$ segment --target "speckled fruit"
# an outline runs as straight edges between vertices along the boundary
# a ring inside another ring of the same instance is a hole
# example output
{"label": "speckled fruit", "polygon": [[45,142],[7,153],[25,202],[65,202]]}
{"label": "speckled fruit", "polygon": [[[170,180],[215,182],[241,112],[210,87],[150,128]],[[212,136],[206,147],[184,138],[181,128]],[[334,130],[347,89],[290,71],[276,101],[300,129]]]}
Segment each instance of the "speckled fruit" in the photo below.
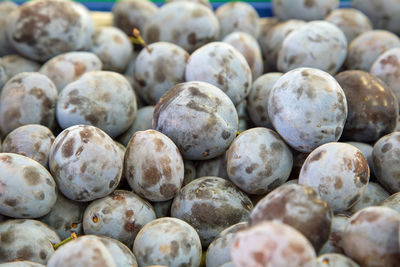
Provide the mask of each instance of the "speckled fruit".
{"label": "speckled fruit", "polygon": [[400,11],[400,3],[396,0],[384,0],[380,1],[370,0],[353,0],[351,5],[355,8],[360,10],[366,14],[371,20],[375,27],[379,29],[386,29],[395,33],[400,34],[400,18],[398,15]]}
{"label": "speckled fruit", "polygon": [[132,44],[130,40],[126,34],[121,30],[117,28],[113,27],[102,27],[97,29],[96,29],[92,37],[92,45],[90,51],[97,55],[103,63],[103,69],[106,70],[118,72],[124,72],[128,65],[133,52]]}
{"label": "speckled fruit", "polygon": [[27,2],[10,14],[7,18],[7,36],[14,48],[21,54],[29,58],[43,62],[56,55],[66,52],[85,49],[89,48],[91,44],[90,38],[93,32],[94,26],[89,12],[86,7],[79,3],[67,1],[54,1],[38,0],[40,1]]}
{"label": "speckled fruit", "polygon": [[156,104],[162,95],[177,84],[185,81],[185,73],[186,63],[190,55],[183,49],[175,44],[164,42],[158,42],[149,45],[151,53],[146,49],[142,49],[136,58],[135,65],[134,77],[137,85],[135,89],[140,96],[149,104]]}
{"label": "speckled fruit", "polygon": [[388,31],[380,30],[374,30],[372,31],[368,31],[360,35],[353,40],[349,45],[348,54],[345,65],[346,65],[347,69],[351,69],[369,71],[372,65],[379,56],[388,50],[393,48],[400,47],[400,41],[399,37],[392,33]]}
{"label": "speckled fruit", "polygon": [[2,57],[3,64],[6,70],[6,72],[9,78],[11,78],[18,74],[22,72],[38,72],[41,66],[40,64],[32,60],[25,58],[20,55],[16,54],[13,54]]}
{"label": "speckled fruit", "polygon": [[31,261],[19,260],[17,261],[16,261],[0,264],[0,267],[45,267],[45,265],[38,263],[33,262]]}
{"label": "speckled fruit", "polygon": [[95,126],[103,130],[112,137],[117,136],[127,130],[134,121],[137,109],[136,96],[129,82],[120,74],[114,72],[102,71],[92,71],[83,75],[77,80],[67,85],[61,92],[57,103],[56,112],[57,120],[60,126],[64,129],[74,125],[83,124],[87,124]]}
{"label": "speckled fruit", "polygon": [[209,246],[207,250],[206,259],[206,267],[218,267],[223,264],[227,262],[231,261],[230,250],[231,245],[236,233],[239,231],[244,229],[248,226],[246,222],[240,222],[229,227],[222,231],[214,240]]}
{"label": "speckled fruit", "polygon": [[345,267],[343,266],[350,267],[359,267],[359,265],[351,259],[350,258],[340,254],[336,253],[331,253],[327,254],[324,254],[319,256],[316,260],[316,267]]}
{"label": "speckled fruit", "polygon": [[336,141],[340,138],[347,116],[347,101],[343,90],[334,78],[327,73],[317,69],[307,68],[299,68],[283,75],[274,85],[270,93],[268,104],[268,115],[275,129],[287,143],[295,149],[302,152],[310,152],[317,147],[328,142]]}
{"label": "speckled fruit", "polygon": [[197,161],[196,164],[196,178],[202,177],[205,176],[214,176],[222,178],[229,180],[229,177],[227,172],[226,159],[226,153],[222,154],[222,155],[215,158],[209,160]]}
{"label": "speckled fruit", "polygon": [[362,209],[366,207],[374,206],[378,206],[382,204],[382,202],[390,196],[388,192],[384,189],[377,183],[371,182],[368,183],[368,184],[365,192],[357,203],[349,209],[349,213],[353,214]]}
{"label": "speckled fruit", "polygon": [[33,159],[40,163],[46,168],[48,167],[48,157],[50,152],[50,148],[55,138],[51,131],[46,127],[41,125],[35,124],[31,124],[23,126],[17,128],[8,134],[4,140],[1,148],[2,152],[19,154]]}
{"label": "speckled fruit", "polygon": [[159,132],[154,130],[138,131],[133,136],[128,144],[124,162],[124,175],[134,192],[142,197],[152,201],[165,201],[173,198],[182,186],[184,175],[184,165],[182,157],[178,149],[171,139]]}
{"label": "speckled fruit", "polygon": [[82,236],[76,239],[71,241],[57,249],[51,257],[48,262],[47,267],[83,267],[94,266],[115,267],[117,266],[110,251],[107,248],[100,239],[95,236],[89,236]]}
{"label": "speckled fruit", "polygon": [[253,6],[248,3],[241,1],[236,2],[231,2],[225,3],[216,9],[215,13],[219,21],[221,29],[221,33],[220,37],[223,38],[229,34],[238,31],[247,33],[257,38],[259,34],[260,25],[259,20],[259,16],[256,10]]}
{"label": "speckled fruit", "polygon": [[167,0],[164,2],[169,3],[182,1],[193,2],[198,3],[203,5],[211,9],[212,9],[212,6],[209,0]]}
{"label": "speckled fruit", "polygon": [[18,8],[18,6],[15,2],[5,0],[5,1],[0,2],[0,57],[1,57],[8,54],[14,53],[14,50],[8,40],[7,37],[6,31],[7,17],[10,13]]}
{"label": "speckled fruit", "polygon": [[137,267],[138,265],[136,259],[136,258],[130,249],[122,243],[115,239],[103,236],[96,236],[106,247],[111,254],[117,267]]}
{"label": "speckled fruit", "polygon": [[227,152],[227,171],[230,180],[242,190],[250,194],[264,194],[274,189],[285,182],[288,178],[293,164],[293,157],[289,148],[279,136],[277,133],[270,129],[258,127],[245,131],[235,138]]}
{"label": "speckled fruit", "polygon": [[72,200],[79,201],[88,201],[103,197],[111,193],[117,186],[121,177],[123,165],[118,153],[118,149],[113,140],[102,131],[96,127],[85,125],[78,125],[69,128],[60,133],[55,140],[51,148],[49,159],[49,163],[50,169],[60,189],[65,196]]}
{"label": "speckled fruit", "polygon": [[374,177],[373,168],[373,158],[372,154],[373,150],[373,146],[369,144],[360,142],[356,142],[350,141],[352,142],[345,142],[347,143],[354,146],[359,149],[367,160],[369,166],[370,172],[370,178],[372,178]]}
{"label": "speckled fruit", "polygon": [[95,54],[88,52],[70,52],[61,54],[48,60],[40,69],[39,72],[47,76],[53,81],[57,88],[59,92],[68,84],[76,80],[85,73],[90,71],[101,70],[103,65],[99,58]]}
{"label": "speckled fruit", "polygon": [[213,158],[223,154],[235,137],[238,125],[238,116],[234,105],[227,95],[222,91],[216,87],[208,83],[200,82],[185,82],[177,85],[166,93],[160,100],[156,106],[154,111],[153,122],[153,128],[163,133],[173,140],[179,149],[184,159],[195,160],[201,160]]}
{"label": "speckled fruit", "polygon": [[400,132],[394,132],[383,137],[376,142],[372,154],[373,158],[374,174],[378,181],[387,191],[391,193],[395,193],[400,191]]}
{"label": "speckled fruit", "polygon": [[[252,78],[251,70],[244,56],[231,45],[223,42],[212,42],[200,48],[191,54],[187,63],[185,74],[186,81],[200,81],[207,82],[218,87],[227,94],[235,105],[239,103],[246,98],[251,88]],[[214,66],[211,68],[207,66]]]}
{"label": "speckled fruit", "polygon": [[393,194],[386,199],[382,202],[382,206],[388,207],[393,209],[399,212],[400,214],[400,192]]}
{"label": "speckled fruit", "polygon": [[259,201],[252,211],[249,217],[249,225],[254,225],[263,221],[274,220],[278,220],[293,227],[302,233],[312,244],[318,252],[328,239],[330,232],[333,214],[331,209],[328,205],[326,201],[322,200],[318,193],[314,189],[303,185],[293,184],[278,188]]}
{"label": "speckled fruit", "polygon": [[272,124],[270,121],[268,114],[268,100],[271,90],[276,82],[284,74],[280,73],[268,73],[263,75],[256,79],[252,85],[250,92],[247,98],[247,109],[249,116],[253,122],[256,126],[263,127],[272,128]]}
{"label": "speckled fruit", "polygon": [[365,142],[374,142],[384,135],[392,132],[396,129],[399,111],[399,105],[395,96],[389,87],[379,79],[367,72],[355,70],[340,72],[335,78],[342,88],[346,96],[348,111],[348,115],[342,135],[342,137],[349,140]]}
{"label": "speckled fruit", "polygon": [[333,10],[339,7],[339,0],[307,0],[303,1],[293,0],[273,0],[273,11],[275,16],[282,20],[295,19],[299,19],[308,21],[322,19]]}
{"label": "speckled fruit", "polygon": [[145,26],[151,19],[158,9],[156,5],[152,1],[134,0],[127,1],[119,1],[114,4],[112,9],[113,19],[113,25],[121,29],[124,33],[128,35],[132,35],[132,30],[135,28],[142,32],[144,30]]}
{"label": "speckled fruit", "polygon": [[235,187],[235,185],[228,181],[221,178],[208,176],[196,179],[182,188],[174,200],[171,209],[171,215],[187,222],[194,227],[199,234],[203,246],[207,247],[222,230],[230,226],[239,222],[246,221],[253,206],[248,196]]}
{"label": "speckled fruit", "polygon": [[154,13],[150,21],[146,24],[144,32],[144,39],[151,43],[162,41],[173,43],[181,47],[190,53],[201,46],[209,42],[217,40],[219,36],[220,30],[218,19],[210,9],[199,3],[184,1],[179,1],[177,2],[169,3],[162,6],[158,11]]}
{"label": "speckled fruit", "polygon": [[299,29],[294,31],[285,38],[278,53],[277,66],[280,71],[285,72],[301,67],[311,67],[320,69],[330,73],[331,74],[335,74],[341,67],[346,59],[347,51],[347,40],[343,32],[338,27],[331,23],[324,21],[314,21],[308,23]]}
{"label": "speckled fruit", "polygon": [[3,134],[7,134],[20,126],[28,124],[40,124],[50,128],[55,124],[55,107],[58,93],[54,83],[44,75],[33,72],[25,72],[17,75],[8,81],[1,91],[0,100],[0,129]]}
{"label": "speckled fruit", "polygon": [[395,210],[385,207],[368,207],[359,211],[353,215],[345,229],[343,236],[343,244],[345,253],[354,260],[358,262],[361,266],[388,267],[396,267],[400,261],[399,241],[398,232],[400,220],[400,214]]}
{"label": "speckled fruit", "polygon": [[46,264],[49,258],[54,252],[53,246],[61,241],[57,234],[44,223],[34,220],[27,219],[11,220],[11,219],[4,222],[0,223],[1,244],[0,249],[0,263],[11,261],[18,258],[19,259],[27,260],[43,264]]}
{"label": "speckled fruit", "polygon": [[344,254],[343,247],[343,232],[349,221],[349,217],[345,215],[341,214],[337,215],[334,215],[332,219],[332,223],[331,228],[330,235],[328,240],[324,245],[320,251],[320,255],[327,253],[337,253]]}
{"label": "speckled fruit", "polygon": [[252,72],[252,76],[253,80],[254,80],[263,74],[263,61],[260,47],[256,39],[251,35],[247,33],[243,32],[233,32],[225,37],[222,41],[230,44],[242,54],[245,58]]}
{"label": "speckled fruit", "polygon": [[148,202],[131,192],[123,190],[117,190],[108,196],[94,201],[86,208],[83,219],[83,227],[85,234],[90,234],[106,236],[116,239],[128,246],[131,247],[136,236],[139,231],[144,225],[157,218],[152,207]]}
{"label": "speckled fruit", "polygon": [[350,8],[339,8],[341,9],[336,9],[329,13],[325,18],[325,20],[336,25],[336,26],[342,30],[345,35],[348,42],[349,43],[355,38],[361,34],[365,32],[370,31],[373,29],[371,22],[365,14],[360,11],[356,9]]}
{"label": "speckled fruit", "polygon": [[359,149],[351,145],[344,143],[331,142],[323,145],[312,151],[304,163],[299,176],[299,184],[305,184],[315,189],[327,203],[331,206],[332,210],[336,213],[344,211],[352,207],[361,197],[365,192],[369,179],[369,169],[367,161]]}
{"label": "speckled fruit", "polygon": [[0,153],[0,213],[4,215],[16,218],[35,218],[47,214],[55,204],[57,198],[56,185],[50,173],[41,165],[37,162],[27,157],[11,153]]}
{"label": "speckled fruit", "polygon": [[155,264],[170,266],[183,266],[194,267],[199,266],[202,252],[199,236],[193,227],[181,220],[174,218],[166,218],[168,217],[154,220],[143,227],[138,234],[133,247],[133,251],[136,256],[139,266],[147,266]]}
{"label": "speckled fruit", "polygon": [[315,267],[315,253],[314,249],[310,243],[302,234],[292,227],[277,221],[268,221],[256,225],[237,233],[231,247],[231,255],[232,261],[236,267],[242,266],[253,267],[265,266],[290,267]]}

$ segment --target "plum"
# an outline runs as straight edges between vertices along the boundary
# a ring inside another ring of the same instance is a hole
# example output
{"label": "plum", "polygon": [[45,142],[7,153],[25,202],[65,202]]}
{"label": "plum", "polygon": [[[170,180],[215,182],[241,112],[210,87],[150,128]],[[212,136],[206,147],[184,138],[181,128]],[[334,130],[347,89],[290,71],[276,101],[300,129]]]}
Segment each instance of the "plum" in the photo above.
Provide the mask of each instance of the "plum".
{"label": "plum", "polygon": [[7,81],[8,79],[8,75],[7,75],[5,67],[1,58],[0,59],[0,91],[1,91],[4,85]]}
{"label": "plum", "polygon": [[351,259],[350,258],[340,254],[336,253],[328,253],[330,254],[325,254],[321,255],[316,259],[316,263],[317,263],[316,267],[344,267],[342,266],[351,267],[359,267],[359,265]]}
{"label": "plum", "polygon": [[373,168],[373,158],[372,154],[373,150],[373,146],[369,144],[360,142],[349,141],[351,142],[345,142],[347,143],[354,146],[359,149],[367,160],[369,166],[370,172],[370,180],[374,177]]}
{"label": "plum", "polygon": [[[8,54],[14,53],[15,51],[12,47],[7,38],[6,30],[7,18],[8,14],[17,9],[18,5],[14,2],[5,0],[5,1],[0,2],[0,57],[4,56]],[[0,87],[1,89],[1,84]]]}
{"label": "plum", "polygon": [[25,58],[20,55],[16,54],[11,54],[2,57],[3,64],[5,68],[7,74],[9,78],[11,78],[20,73],[25,72],[38,72],[41,66],[40,64],[32,60]]}
{"label": "plum", "polygon": [[332,218],[332,222],[330,234],[328,241],[326,242],[319,252],[320,254],[318,255],[322,255],[328,253],[337,253],[344,254],[343,247],[343,236],[344,230],[348,223],[350,218],[345,215],[341,214],[337,214],[339,215],[334,215]]}
{"label": "plum", "polygon": [[229,180],[229,177],[227,172],[226,159],[226,153],[224,153],[224,154],[215,158],[208,160],[197,161],[196,164],[196,178],[206,176],[214,176],[222,178]]}
{"label": "plum", "polygon": [[212,6],[209,0],[167,0],[164,2],[169,3],[182,1],[193,2],[198,3],[203,5],[211,9],[212,11]]}
{"label": "plum", "polygon": [[388,192],[384,189],[378,183],[370,182],[368,184],[365,192],[357,203],[348,210],[349,213],[353,214],[362,209],[366,207],[373,206],[378,206],[382,204],[382,202],[390,196]]}
{"label": "plum", "polygon": [[307,0],[303,1],[293,0],[272,0],[273,8],[273,14],[281,20],[298,19],[309,21],[322,19],[329,13],[333,10],[339,7],[339,0]]}
{"label": "plum", "polygon": [[136,259],[136,258],[130,249],[122,243],[115,239],[103,236],[96,236],[105,246],[111,254],[115,262],[116,266],[117,267],[137,267],[138,265]]}
{"label": "plum", "polygon": [[391,195],[382,202],[381,205],[387,207],[391,208],[399,212],[400,214],[400,192],[398,192]]}
{"label": "plum", "polygon": [[22,261],[17,260],[19,261],[14,261],[1,264],[0,263],[0,267],[45,267],[45,265],[38,263],[34,263],[36,262],[21,260]]}

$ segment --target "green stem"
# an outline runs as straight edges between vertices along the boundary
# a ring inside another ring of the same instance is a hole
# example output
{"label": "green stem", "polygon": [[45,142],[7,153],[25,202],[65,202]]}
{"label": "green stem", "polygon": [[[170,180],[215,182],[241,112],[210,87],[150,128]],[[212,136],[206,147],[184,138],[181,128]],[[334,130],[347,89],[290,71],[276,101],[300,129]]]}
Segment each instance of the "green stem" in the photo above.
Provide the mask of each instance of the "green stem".
{"label": "green stem", "polygon": [[69,237],[57,244],[53,245],[54,250],[58,249],[61,246],[72,240],[77,238],[77,235],[74,233],[72,233],[70,237]]}

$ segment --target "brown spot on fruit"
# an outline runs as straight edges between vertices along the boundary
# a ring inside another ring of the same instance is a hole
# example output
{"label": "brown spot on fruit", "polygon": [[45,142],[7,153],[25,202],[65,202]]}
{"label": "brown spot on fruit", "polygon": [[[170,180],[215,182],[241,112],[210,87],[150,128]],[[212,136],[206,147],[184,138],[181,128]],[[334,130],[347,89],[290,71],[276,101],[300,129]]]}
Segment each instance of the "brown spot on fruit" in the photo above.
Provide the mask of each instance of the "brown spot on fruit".
{"label": "brown spot on fruit", "polygon": [[125,213],[125,217],[127,217],[128,218],[133,216],[134,214],[133,210],[127,210]]}
{"label": "brown spot on fruit", "polygon": [[73,62],[75,74],[75,77],[79,77],[80,76],[84,73],[85,73],[86,69],[86,65],[84,63],[80,62]]}
{"label": "brown spot on fruit", "polygon": [[301,244],[295,243],[291,243],[293,242],[289,243],[289,248],[295,252],[299,254],[302,254],[303,253],[305,249],[304,248]]}
{"label": "brown spot on fruit", "polygon": [[3,203],[8,206],[13,207],[17,205],[19,201],[17,199],[13,199],[9,198],[11,199],[5,199]]}
{"label": "brown spot on fruit", "polygon": [[46,252],[43,250],[41,250],[39,254],[40,258],[43,260],[45,260],[47,256]]}
{"label": "brown spot on fruit", "polygon": [[382,146],[381,151],[382,153],[386,153],[388,151],[392,148],[392,144],[390,143],[386,143],[386,144]]}
{"label": "brown spot on fruit", "polygon": [[170,253],[173,258],[177,257],[179,249],[179,244],[178,242],[174,240],[174,241],[171,242],[171,253]]}
{"label": "brown spot on fruit", "polygon": [[191,45],[195,45],[197,41],[196,37],[196,33],[193,33],[193,32],[189,34],[187,38],[188,43]]}
{"label": "brown spot on fruit", "polygon": [[8,164],[12,164],[12,157],[8,155],[1,155],[0,157],[0,161],[1,161]]}
{"label": "brown spot on fruit", "polygon": [[33,186],[39,184],[40,182],[40,174],[36,169],[35,167],[31,166],[26,166],[28,167],[24,167],[23,171],[23,175],[25,179],[25,180],[28,184]]}
{"label": "brown spot on fruit", "polygon": [[124,225],[124,229],[128,232],[138,232],[142,226],[134,223],[135,222],[126,222]]}
{"label": "brown spot on fruit", "polygon": [[178,190],[178,188],[173,184],[164,184],[160,186],[160,192],[164,197],[168,198],[173,197]]}
{"label": "brown spot on fruit", "polygon": [[153,43],[159,41],[160,31],[159,27],[155,25],[152,25],[148,28],[147,33],[147,38],[149,43]]}
{"label": "brown spot on fruit", "polygon": [[79,132],[81,140],[84,143],[88,143],[90,139],[93,135],[93,134],[90,130],[85,127]]}
{"label": "brown spot on fruit", "polygon": [[154,141],[156,152],[161,152],[165,147],[165,145],[162,139],[158,138],[155,138]]}
{"label": "brown spot on fruit", "polygon": [[252,254],[253,258],[257,263],[262,264],[264,263],[264,256],[263,252],[255,252]]}
{"label": "brown spot on fruit", "polygon": [[325,150],[321,150],[319,151],[314,155],[310,158],[309,163],[313,162],[314,161],[318,161],[325,153],[326,155],[326,151]]}
{"label": "brown spot on fruit", "polygon": [[336,190],[338,190],[342,188],[343,186],[343,182],[341,177],[336,176],[335,179],[335,181],[334,186]]}
{"label": "brown spot on fruit", "polygon": [[26,259],[28,260],[29,259],[33,257],[34,255],[34,254],[30,246],[24,246],[24,247],[18,250],[16,254],[17,258]]}
{"label": "brown spot on fruit", "polygon": [[398,58],[394,55],[390,55],[390,56],[381,60],[380,62],[382,65],[386,65],[388,64],[396,67],[400,67],[399,66]]}
{"label": "brown spot on fruit", "polygon": [[74,142],[75,142],[74,138],[71,138],[67,140],[62,147],[62,151],[61,151],[64,158],[68,158],[72,156],[74,148]]}
{"label": "brown spot on fruit", "polygon": [[312,8],[315,4],[314,0],[305,0],[304,5],[308,8]]}
{"label": "brown spot on fruit", "polygon": [[156,167],[152,166],[146,168],[142,168],[145,170],[143,172],[144,176],[143,178],[146,184],[153,185],[157,184],[159,182],[162,175]]}
{"label": "brown spot on fruit", "polygon": [[228,140],[231,135],[228,131],[224,130],[221,135],[223,139],[227,140],[227,138]]}

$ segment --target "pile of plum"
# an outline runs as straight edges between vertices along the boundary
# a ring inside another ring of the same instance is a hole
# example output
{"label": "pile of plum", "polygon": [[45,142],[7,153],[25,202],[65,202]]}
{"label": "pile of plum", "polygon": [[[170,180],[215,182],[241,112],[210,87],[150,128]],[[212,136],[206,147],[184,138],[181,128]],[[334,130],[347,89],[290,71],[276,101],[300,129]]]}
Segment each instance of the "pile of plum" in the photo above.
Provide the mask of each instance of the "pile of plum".
{"label": "pile of plum", "polygon": [[350,266],[399,267],[400,262],[400,133],[398,129],[400,92],[400,2],[396,0],[353,0],[351,9],[339,9],[339,0],[272,0],[275,18],[260,18],[256,10],[246,2],[228,2],[213,11],[208,0],[170,0],[160,7],[147,0],[127,0],[116,3],[112,12],[114,26],[96,27],[89,11],[80,3],[63,0],[35,0],[19,6],[7,1],[0,2],[0,130],[1,140],[0,167],[0,267],[91,267],[161,266],[176,267],[327,267]]}

